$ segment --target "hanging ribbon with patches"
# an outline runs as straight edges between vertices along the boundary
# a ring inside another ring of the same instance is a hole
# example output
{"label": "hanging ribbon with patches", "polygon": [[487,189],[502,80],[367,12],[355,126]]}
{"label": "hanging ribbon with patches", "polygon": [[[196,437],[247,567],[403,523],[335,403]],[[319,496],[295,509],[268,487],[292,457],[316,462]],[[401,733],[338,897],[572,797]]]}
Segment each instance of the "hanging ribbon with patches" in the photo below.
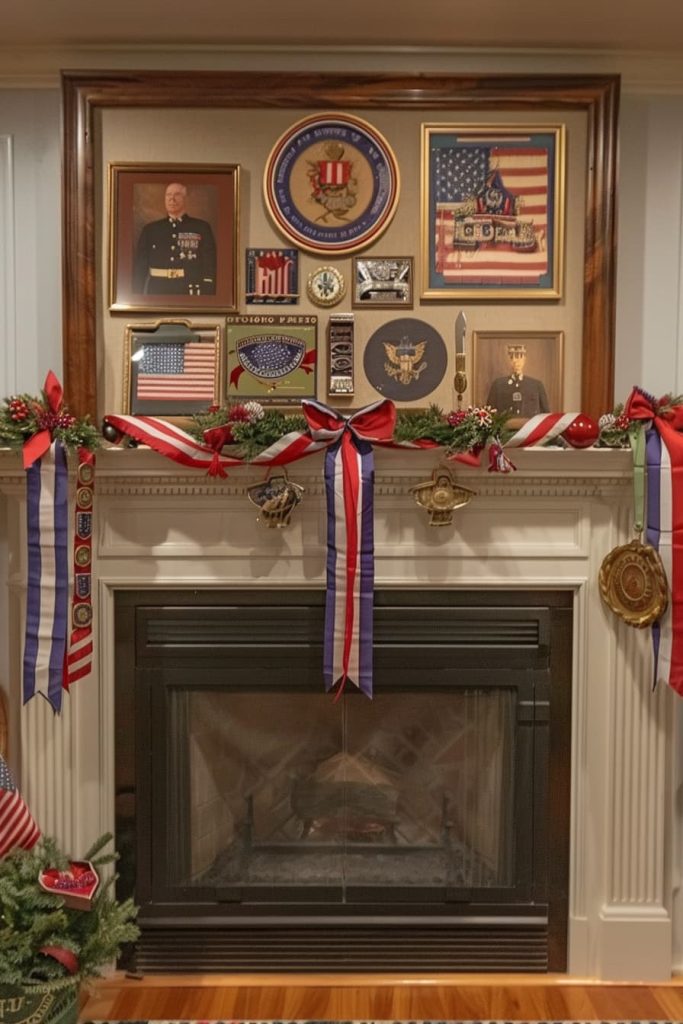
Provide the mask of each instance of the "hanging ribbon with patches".
{"label": "hanging ribbon with patches", "polygon": [[659,553],[669,583],[671,600],[667,609],[653,628],[654,682],[661,680],[683,696],[683,557],[680,552],[683,541],[683,406],[667,406],[639,388],[634,388],[625,405],[624,414],[630,421],[639,421],[647,428],[646,441],[647,487],[648,494],[646,539]]}
{"label": "hanging ribbon with patches", "polygon": [[347,679],[372,698],[372,665],[374,566],[374,469],[373,444],[391,444],[396,418],[395,406],[388,399],[373,403],[349,417],[312,400],[303,400],[302,408],[312,438],[329,446],[325,454],[325,480],[327,503],[327,586],[324,640],[324,683],[328,691],[338,686],[336,700],[342,695]]}

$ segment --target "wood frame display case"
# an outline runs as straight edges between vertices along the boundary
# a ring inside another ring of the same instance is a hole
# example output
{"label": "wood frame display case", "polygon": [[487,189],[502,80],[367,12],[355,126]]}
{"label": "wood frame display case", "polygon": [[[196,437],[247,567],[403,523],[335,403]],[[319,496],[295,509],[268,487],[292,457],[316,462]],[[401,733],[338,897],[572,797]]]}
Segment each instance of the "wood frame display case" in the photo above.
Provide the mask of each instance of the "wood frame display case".
{"label": "wood frame display case", "polygon": [[587,123],[586,196],[584,215],[584,266],[581,399],[583,412],[596,416],[613,406],[615,278],[618,76],[548,75],[451,75],[349,74],[188,71],[118,71],[62,73],[64,124],[64,277],[63,300],[64,354],[63,380],[70,407],[76,415],[102,413],[98,406],[97,312],[103,289],[103,276],[98,270],[96,219],[99,113],[106,108],[203,108],[335,110],[426,110],[425,120],[455,121],[457,110],[489,117],[501,111],[516,111],[521,116],[540,111],[556,118],[566,111],[583,111]]}

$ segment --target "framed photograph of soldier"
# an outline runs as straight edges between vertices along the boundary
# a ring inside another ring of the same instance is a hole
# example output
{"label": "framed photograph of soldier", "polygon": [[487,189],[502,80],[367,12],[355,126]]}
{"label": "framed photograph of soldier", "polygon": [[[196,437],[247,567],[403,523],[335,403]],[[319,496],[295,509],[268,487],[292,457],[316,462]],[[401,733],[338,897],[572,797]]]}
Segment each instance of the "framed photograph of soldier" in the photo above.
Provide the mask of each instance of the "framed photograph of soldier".
{"label": "framed photograph of soldier", "polygon": [[188,417],[212,405],[220,403],[221,326],[194,323],[184,319],[165,319],[144,323],[127,325],[124,334],[123,409],[124,414],[158,416],[171,419]]}
{"label": "framed photograph of soldier", "polygon": [[421,186],[422,190],[421,242],[423,262],[422,298],[533,299],[557,299],[562,296],[565,204],[565,125],[422,124]]}
{"label": "framed photograph of soldier", "polygon": [[238,309],[237,278],[239,171],[238,165],[165,164],[110,164],[109,169],[110,311],[198,312],[231,311]]}
{"label": "framed photograph of soldier", "polygon": [[298,278],[298,250],[293,248],[278,249],[272,248],[246,248],[245,304],[265,304],[288,305],[295,304],[299,301]]}
{"label": "framed photograph of soldier", "polygon": [[355,256],[353,260],[353,283],[352,306],[356,308],[372,307],[379,308],[391,308],[395,307],[412,308],[413,302],[413,258],[409,256],[395,257],[375,257]]}
{"label": "framed photograph of soldier", "polygon": [[471,338],[472,356],[472,404],[479,406],[487,405],[510,413],[513,421],[521,421],[540,413],[563,411],[563,381],[564,331],[530,331],[474,331]]}
{"label": "framed photograph of soldier", "polygon": [[295,245],[313,254],[345,255],[367,247],[379,237],[392,220],[398,203],[400,188],[399,168],[390,144],[374,126],[358,117],[344,113],[312,114],[295,122],[278,138],[267,159],[263,179],[264,201],[276,228]]}
{"label": "framed photograph of soldier", "polygon": [[261,315],[227,316],[226,321],[227,372],[227,397],[234,401],[256,400],[263,404],[282,405],[299,403],[303,398],[317,398],[317,315]]}

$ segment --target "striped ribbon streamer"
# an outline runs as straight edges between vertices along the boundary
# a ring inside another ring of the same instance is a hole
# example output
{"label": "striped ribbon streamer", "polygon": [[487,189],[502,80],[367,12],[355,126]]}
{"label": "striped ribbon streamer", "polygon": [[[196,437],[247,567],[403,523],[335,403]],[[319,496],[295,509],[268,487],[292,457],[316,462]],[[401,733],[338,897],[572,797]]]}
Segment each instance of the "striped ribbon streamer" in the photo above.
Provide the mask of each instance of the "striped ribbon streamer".
{"label": "striped ribbon streamer", "polygon": [[61,710],[68,617],[68,477],[65,448],[54,440],[43,455],[27,467],[27,517],[28,573],[27,606],[23,674],[23,699],[25,703],[38,692],[45,697],[56,712]]}
{"label": "striped ribbon streamer", "polygon": [[578,416],[577,411],[567,413],[559,413],[539,414],[532,417],[523,424],[504,444],[503,448],[526,447],[532,447],[544,444],[562,434]]}
{"label": "striped ribbon streamer", "polygon": [[327,584],[324,641],[324,683],[328,691],[338,686],[336,699],[340,698],[348,679],[367,696],[372,698],[372,662],[374,575],[374,474],[373,443],[385,443],[391,440],[395,424],[395,406],[388,400],[381,400],[368,406],[347,418],[336,411],[310,399],[301,403],[312,438],[330,445],[325,456],[325,482],[327,502]]}
{"label": "striped ribbon streamer", "polygon": [[652,628],[654,663],[654,684],[661,680],[683,696],[683,556],[681,551],[683,541],[683,406],[659,413],[656,400],[641,389],[634,388],[624,408],[624,414],[632,420],[652,423],[646,434],[647,499],[647,518],[646,541],[658,550],[670,587],[671,599],[664,615]]}

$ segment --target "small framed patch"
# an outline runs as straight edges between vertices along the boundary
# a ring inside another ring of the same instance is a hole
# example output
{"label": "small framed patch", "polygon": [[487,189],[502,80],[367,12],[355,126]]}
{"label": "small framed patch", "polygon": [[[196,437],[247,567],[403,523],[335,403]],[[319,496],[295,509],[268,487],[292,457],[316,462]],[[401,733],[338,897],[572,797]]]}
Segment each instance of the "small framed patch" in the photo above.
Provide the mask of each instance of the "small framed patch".
{"label": "small framed patch", "polygon": [[316,315],[294,315],[231,316],[226,319],[228,398],[240,400],[254,399],[278,404],[299,402],[302,398],[316,398],[317,329],[318,319]]}
{"label": "small framed patch", "polygon": [[299,298],[298,285],[298,252],[295,248],[280,249],[248,248],[246,252],[246,274],[245,299],[247,304],[270,304],[285,305],[297,303]]}

